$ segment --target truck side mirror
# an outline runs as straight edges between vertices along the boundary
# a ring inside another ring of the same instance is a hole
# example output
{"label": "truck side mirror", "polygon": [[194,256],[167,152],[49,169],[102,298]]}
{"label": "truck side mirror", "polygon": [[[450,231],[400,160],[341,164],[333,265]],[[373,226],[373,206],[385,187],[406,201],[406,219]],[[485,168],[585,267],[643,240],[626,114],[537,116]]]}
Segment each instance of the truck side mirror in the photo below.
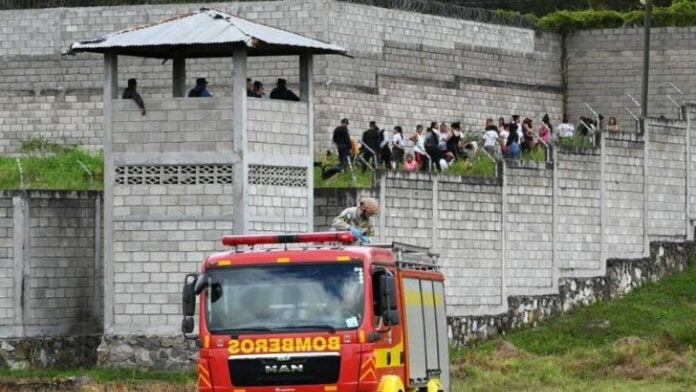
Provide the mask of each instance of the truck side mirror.
{"label": "truck side mirror", "polygon": [[384,311],[383,317],[385,325],[393,326],[394,325],[398,325],[400,322],[399,312],[396,310],[386,310],[388,311]]}
{"label": "truck side mirror", "polygon": [[197,280],[196,281],[197,276],[195,273],[186,275],[184,284],[182,292],[182,312],[185,318],[195,315],[195,305],[196,303],[194,285],[196,284]]}
{"label": "truck side mirror", "polygon": [[192,316],[185,316],[182,321],[181,328],[182,332],[186,337],[186,335],[191,333],[194,329],[194,320]]}
{"label": "truck side mirror", "polygon": [[395,279],[393,275],[383,274],[385,275],[380,275],[380,290],[379,305],[382,312],[383,321],[386,326],[399,325],[399,315],[397,305],[397,297]]}

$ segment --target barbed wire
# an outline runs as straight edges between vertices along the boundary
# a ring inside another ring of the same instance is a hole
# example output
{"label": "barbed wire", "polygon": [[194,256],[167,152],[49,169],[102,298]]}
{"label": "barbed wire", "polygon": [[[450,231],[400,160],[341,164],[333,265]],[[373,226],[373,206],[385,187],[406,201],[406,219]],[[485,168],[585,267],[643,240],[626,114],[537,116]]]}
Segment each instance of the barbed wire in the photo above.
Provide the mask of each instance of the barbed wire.
{"label": "barbed wire", "polygon": [[[0,0],[0,10],[21,9],[55,8],[62,7],[87,7],[110,6],[133,5],[154,5],[177,4],[192,4],[192,5],[204,3],[219,3],[223,0]],[[236,0],[239,1],[256,1],[254,0]]]}
{"label": "barbed wire", "polygon": [[477,22],[510,26],[528,28],[533,28],[534,24],[531,19],[515,13],[497,11],[488,9],[469,7],[451,3],[447,3],[434,0],[336,0],[343,2],[386,8],[433,15],[444,16],[452,18],[468,20]]}
{"label": "barbed wire", "polygon": [[[413,12],[467,20],[478,22],[527,28],[533,28],[533,20],[511,12],[501,12],[493,10],[466,6],[454,3],[431,0],[337,0],[344,2]],[[154,5],[194,3],[217,3],[221,0],[199,0],[195,1],[185,0],[0,0],[0,10],[49,8],[62,7],[82,7],[132,5]],[[254,0],[241,0],[245,2]]]}

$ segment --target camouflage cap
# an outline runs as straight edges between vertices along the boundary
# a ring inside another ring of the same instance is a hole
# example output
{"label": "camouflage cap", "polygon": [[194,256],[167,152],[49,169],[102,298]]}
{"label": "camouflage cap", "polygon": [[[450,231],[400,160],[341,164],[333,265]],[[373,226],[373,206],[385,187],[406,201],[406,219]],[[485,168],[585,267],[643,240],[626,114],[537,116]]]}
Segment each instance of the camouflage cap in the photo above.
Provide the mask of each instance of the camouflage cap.
{"label": "camouflage cap", "polygon": [[379,210],[379,205],[377,201],[373,198],[369,197],[365,197],[360,200],[359,206],[362,206],[365,211],[369,214],[372,215],[377,214]]}

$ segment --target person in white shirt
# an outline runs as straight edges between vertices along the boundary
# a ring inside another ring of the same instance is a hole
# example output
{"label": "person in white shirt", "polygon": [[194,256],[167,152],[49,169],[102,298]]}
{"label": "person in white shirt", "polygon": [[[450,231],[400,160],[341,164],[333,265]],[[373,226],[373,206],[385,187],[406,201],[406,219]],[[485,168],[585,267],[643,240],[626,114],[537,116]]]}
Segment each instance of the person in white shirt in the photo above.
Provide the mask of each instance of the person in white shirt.
{"label": "person in white shirt", "polygon": [[419,124],[417,125],[413,135],[412,135],[410,139],[414,144],[414,151],[416,156],[416,160],[420,166],[422,171],[427,169],[425,162],[427,160],[426,155],[424,143],[423,126]]}
{"label": "person in white shirt", "polygon": [[492,125],[487,126],[486,130],[483,135],[484,149],[492,156],[496,156],[496,146],[498,143],[499,134],[498,134],[496,125]]}
{"label": "person in white shirt", "polygon": [[558,137],[565,138],[572,138],[574,135],[574,131],[575,131],[574,127],[569,121],[567,116],[564,116],[562,123],[557,127],[558,131]]}
{"label": "person in white shirt", "polygon": [[403,159],[405,150],[405,146],[402,127],[396,125],[393,130],[392,141],[392,166],[395,170],[398,166],[398,165],[403,163]]}

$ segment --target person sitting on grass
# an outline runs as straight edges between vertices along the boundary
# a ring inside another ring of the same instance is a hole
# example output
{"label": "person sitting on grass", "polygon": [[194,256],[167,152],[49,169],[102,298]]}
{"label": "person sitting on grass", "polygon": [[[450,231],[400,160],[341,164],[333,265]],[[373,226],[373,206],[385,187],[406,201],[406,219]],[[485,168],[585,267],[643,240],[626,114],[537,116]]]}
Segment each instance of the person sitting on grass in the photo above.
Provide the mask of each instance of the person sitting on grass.
{"label": "person sitting on grass", "polygon": [[414,157],[414,155],[411,151],[405,154],[404,169],[408,172],[416,172],[418,169],[418,163]]}

